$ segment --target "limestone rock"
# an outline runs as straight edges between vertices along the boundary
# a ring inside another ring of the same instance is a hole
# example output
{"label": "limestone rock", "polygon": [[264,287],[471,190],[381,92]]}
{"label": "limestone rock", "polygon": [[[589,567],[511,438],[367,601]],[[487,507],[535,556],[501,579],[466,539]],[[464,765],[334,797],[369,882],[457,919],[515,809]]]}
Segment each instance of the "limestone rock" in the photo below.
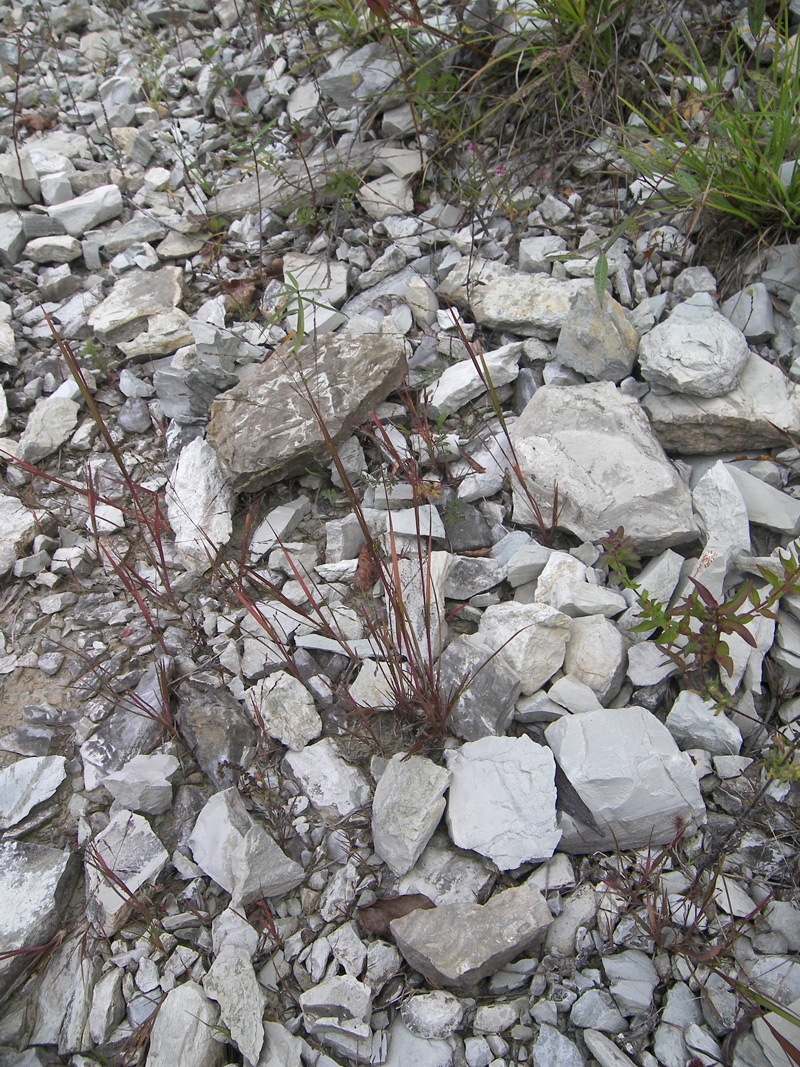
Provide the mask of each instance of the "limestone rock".
{"label": "limestone rock", "polygon": [[145,1067],[175,1067],[178,1063],[183,1067],[220,1067],[225,1061],[225,1047],[217,1041],[214,1029],[219,1019],[219,1010],[205,994],[200,986],[193,981],[188,981],[170,991],[162,1003],[151,1032],[149,1050]]}
{"label": "limestone rock", "polygon": [[606,296],[601,307],[594,289],[585,289],[575,296],[567,319],[560,333],[556,350],[556,358],[562,364],[573,369],[591,381],[597,380],[618,382],[630,375],[636,359],[640,336],[627,320],[622,306],[610,297]]}
{"label": "limestone rock", "polygon": [[596,694],[601,704],[607,704],[617,695],[624,679],[627,666],[627,641],[612,622],[599,614],[573,619],[564,659],[564,671],[566,676],[574,678],[590,687]]}
{"label": "limestone rock", "polygon": [[537,337],[545,339],[557,337],[568,318],[573,299],[577,293],[594,288],[590,280],[578,279],[561,281],[544,274],[529,274],[516,271],[507,266],[480,258],[465,256],[456,264],[438,290],[460,308],[469,310],[477,323],[496,329],[505,329],[519,335]]}
{"label": "limestone rock", "polygon": [[172,805],[173,788],[169,779],[177,770],[180,764],[176,757],[165,754],[140,755],[134,757],[120,769],[105,778],[103,785],[119,803],[130,810],[150,814],[162,814]]}
{"label": "limestone rock", "polygon": [[212,796],[197,817],[189,842],[195,861],[215,882],[232,895],[235,904],[246,904],[260,897],[280,896],[299,885],[304,876],[303,868],[285,855],[274,841],[250,816],[236,788],[232,787]]}
{"label": "limestone rock", "polygon": [[551,857],[560,839],[560,832],[556,827],[555,765],[550,750],[523,736],[516,738],[486,737],[446,753],[447,764],[452,774],[447,810],[447,821],[452,841],[460,847],[470,849],[489,858],[502,870],[513,870],[525,862],[546,860]]}
{"label": "limestone rock", "polygon": [[210,569],[217,549],[229,541],[232,531],[232,494],[220,470],[214,449],[200,438],[196,438],[182,449],[176,466],[170,478],[166,493],[168,516],[174,534],[177,553],[188,570],[201,574]]}
{"label": "limestone rock", "polygon": [[454,904],[441,906],[431,910],[418,910],[391,923],[391,929],[397,945],[409,965],[420,972],[433,984],[469,989],[533,946],[541,942],[552,919],[549,909],[539,890],[527,884],[495,894],[485,905]]}
{"label": "limestone rock", "polygon": [[0,831],[6,830],[19,822],[38,805],[50,798],[66,776],[65,766],[66,760],[61,756],[42,756],[19,760],[0,772]]}
{"label": "limestone rock", "polygon": [[401,340],[367,335],[338,334],[322,336],[314,343],[305,343],[296,353],[290,343],[280,347],[242,383],[218,397],[213,406],[207,436],[217,455],[220,466],[236,491],[253,490],[305,470],[311,457],[323,457],[328,452],[307,389],[335,445],[342,443],[373,407],[399,385],[406,358]]}
{"label": "limestone rock", "polygon": [[656,325],[651,332],[642,338],[639,351],[639,360],[643,377],[648,381],[678,393],[709,398],[721,396],[729,392],[737,386],[751,354],[744,335],[721,314],[712,310],[699,321],[687,322],[680,317],[680,304],[667,320]]}
{"label": "limestone rock", "polygon": [[148,319],[176,307],[183,295],[182,283],[183,273],[179,267],[167,266],[157,271],[133,269],[125,273],[115,284],[108,296],[89,313],[89,325],[101,340],[109,344],[132,340],[148,327]]}
{"label": "limestone rock", "polygon": [[486,609],[481,619],[477,635],[479,641],[505,660],[521,681],[523,694],[529,695],[537,691],[562,665],[570,630],[570,622],[567,616],[546,605],[506,602]]}
{"label": "limestone rock", "polygon": [[494,655],[491,648],[472,638],[461,636],[451,641],[445,649],[437,664],[440,691],[450,696],[459,690],[459,695],[452,704],[448,725],[449,729],[464,740],[474,741],[487,735],[503,735],[514,713],[514,706],[522,690],[522,684],[517,674],[501,655]]}
{"label": "limestone rock", "polygon": [[216,956],[202,983],[205,993],[220,1004],[220,1021],[228,1028],[232,1040],[247,1061],[255,1064],[259,1059],[264,1041],[264,1030],[262,1019],[265,997],[257,979],[247,950],[226,944]]}
{"label": "limestone rock", "polygon": [[296,779],[317,810],[334,821],[343,818],[368,803],[370,796],[369,784],[361,771],[341,758],[335,741],[330,738],[325,738],[297,752],[288,753],[285,760],[290,772]]}
{"label": "limestone rock", "polygon": [[225,690],[208,690],[185,683],[180,690],[181,699],[177,715],[181,733],[202,770],[217,789],[224,789],[235,783],[241,768],[249,767],[257,746],[257,732],[244,714],[238,701]]}
{"label": "limestone rock", "polygon": [[28,417],[25,429],[20,437],[17,453],[18,457],[26,462],[33,464],[50,455],[68,440],[78,423],[79,407],[75,401],[66,397],[52,395],[39,400]]}
{"label": "limestone rock", "polygon": [[742,736],[737,726],[722,712],[718,712],[713,702],[705,700],[697,693],[685,690],[679,694],[666,718],[665,725],[682,749],[701,748],[714,755],[738,755],[742,744]]}
{"label": "limestone rock", "polygon": [[707,542],[726,550],[733,556],[740,552],[750,553],[750,531],[747,507],[730,469],[722,461],[718,461],[699,479],[692,492],[692,497],[695,510],[701,517],[705,529]]}
{"label": "limestone rock", "polygon": [[389,1046],[384,1067],[407,1067],[410,1063],[417,1067],[451,1067],[454,1061],[454,1051],[449,1042],[440,1038],[421,1036],[408,1025],[405,1017],[401,1015],[395,1018],[388,1030]]}
{"label": "limestone rock", "polygon": [[455,903],[476,903],[487,889],[493,878],[486,863],[474,853],[456,849],[452,844],[445,830],[441,829],[436,831],[414,868],[398,881],[397,893],[423,893],[438,906]]}
{"label": "limestone rock", "polygon": [[[534,394],[511,432],[525,483],[542,510],[546,523],[551,520],[554,485],[560,487],[559,525],[584,540],[597,541],[622,525],[638,550],[649,554],[696,538],[689,490],[663,451],[637,401],[619,392],[611,382],[569,387],[542,387]],[[526,495],[514,480],[514,520],[528,526],[536,522]]]}
{"label": "limestone rock", "polygon": [[91,190],[77,197],[49,207],[48,212],[51,217],[62,224],[69,235],[76,238],[81,237],[87,231],[120,215],[123,209],[123,199],[118,186],[109,184]]}
{"label": "limestone rock", "polygon": [[369,987],[348,975],[329,978],[305,991],[298,999],[303,1012],[304,1024],[309,1033],[320,1036],[332,1029],[359,1038],[367,1038],[371,1036],[369,1025],[372,1002],[372,993]]}
{"label": "limestone rock", "polygon": [[751,344],[761,344],[769,340],[775,333],[775,323],[772,302],[769,292],[763,282],[758,282],[742,289],[722,304],[721,311],[737,329],[741,331]]}
{"label": "limestone rock", "polygon": [[4,994],[27,965],[25,950],[48,943],[60,925],[80,868],[79,858],[68,850],[62,851],[44,846],[11,840],[0,842],[0,898],[3,902],[0,918],[0,994]]}
{"label": "limestone rock", "polygon": [[306,687],[295,677],[283,671],[278,671],[259,681],[247,693],[247,703],[257,709],[263,721],[266,733],[294,751],[299,751],[309,742],[318,737],[322,730],[322,722],[315,708],[314,701]]}
{"label": "limestone rock", "polygon": [[403,875],[414,866],[436,828],[445,809],[443,794],[450,783],[451,774],[423,756],[396,754],[388,763],[379,780],[374,794],[372,824],[374,849],[395,874]]}
{"label": "limestone rock", "polygon": [[547,727],[545,736],[560,767],[604,831],[600,836],[562,812],[559,823],[564,835],[561,846],[564,851],[575,853],[618,847],[624,850],[669,842],[675,834],[675,817],[680,816],[690,828],[704,822],[705,810],[693,765],[689,757],[679,751],[669,731],[654,715],[642,708],[630,707],[622,709],[606,709],[562,718]]}
{"label": "limestone rock", "polygon": [[[129,898],[146,883],[154,881],[162,871],[169,857],[161,842],[143,817],[121,808],[113,817],[108,825],[95,839],[86,860],[86,890],[88,915],[107,933],[112,933],[121,926],[130,909]],[[105,877],[104,870],[107,866],[124,885],[129,893],[118,892],[114,881]]]}
{"label": "limestone rock", "polygon": [[32,1045],[55,1045],[61,1055],[90,1051],[91,1039],[86,1031],[92,1003],[92,994],[100,972],[100,956],[88,951],[80,936],[67,939],[54,953],[37,984],[36,997],[36,1024],[30,1038]]}
{"label": "limestone rock", "polygon": [[785,430],[790,435],[800,433],[800,403],[796,386],[774,365],[752,353],[735,388],[725,395],[709,398],[651,391],[643,398],[642,404],[650,418],[653,429],[665,450],[672,453],[703,454],[744,449],[769,447],[786,443]]}
{"label": "limestone rock", "polygon": [[469,357],[447,368],[431,388],[428,403],[441,414],[451,414],[486,391],[488,381],[496,388],[517,378],[519,371],[518,363],[522,352],[522,342],[515,342],[485,354],[477,366]]}

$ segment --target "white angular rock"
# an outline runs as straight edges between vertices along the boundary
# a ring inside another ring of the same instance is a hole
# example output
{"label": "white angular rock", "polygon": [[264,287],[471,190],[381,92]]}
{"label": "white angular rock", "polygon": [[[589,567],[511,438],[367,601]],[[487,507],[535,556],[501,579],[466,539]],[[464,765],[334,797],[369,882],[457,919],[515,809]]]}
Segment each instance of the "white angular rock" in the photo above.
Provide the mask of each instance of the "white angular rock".
{"label": "white angular rock", "polygon": [[447,368],[432,386],[427,402],[441,414],[451,414],[486,391],[488,381],[496,388],[516,379],[519,372],[518,361],[522,353],[522,342],[513,342],[493,351],[486,353],[477,365],[467,358]]}
{"label": "white angular rock", "polygon": [[202,982],[205,993],[220,1005],[220,1021],[228,1028],[232,1040],[247,1061],[255,1064],[259,1059],[264,1041],[264,1030],[262,1018],[265,1001],[265,995],[258,981],[247,949],[227,944],[220,951]]}
{"label": "white angular rock", "polygon": [[627,670],[627,640],[612,622],[600,614],[572,619],[563,665],[564,673],[589,686],[596,694],[601,704],[607,704],[619,692]]}
{"label": "white angular rock", "polygon": [[212,923],[212,942],[215,955],[219,955],[224,947],[233,946],[245,950],[251,959],[258,949],[259,937],[258,933],[237,910],[229,907],[215,917]]}
{"label": "white angular rock", "polygon": [[268,736],[275,738],[292,750],[297,752],[320,734],[322,729],[322,721],[315,708],[314,701],[308,690],[298,679],[284,671],[277,671],[258,681],[245,695],[248,708],[255,708],[264,724]]}
{"label": "white angular rock", "polygon": [[308,497],[303,496],[271,510],[259,524],[253,533],[249,548],[252,559],[258,559],[281,543],[286,543],[304,517],[310,513],[311,505]]}
{"label": "white angular rock", "polygon": [[306,1029],[310,1034],[320,1036],[331,1030],[337,1031],[359,1038],[371,1038],[369,1023],[373,996],[369,987],[348,975],[329,978],[301,994],[299,1000]]}
{"label": "white angular rock", "polygon": [[[301,1057],[308,1047],[306,1043],[300,1038],[292,1035],[289,1030],[278,1022],[264,1021],[264,1028],[265,1040],[257,1067],[302,1067],[303,1062]],[[318,1061],[321,1067],[326,1067],[323,1057]]]}
{"label": "white angular rock", "polygon": [[655,326],[640,342],[639,359],[643,378],[674,392],[709,398],[724,395],[736,387],[751,354],[744,335],[720,313],[712,311],[699,321],[687,322],[674,312],[666,321]]}
{"label": "white angular rock", "polygon": [[420,909],[391,922],[391,930],[400,951],[411,967],[419,971],[433,984],[469,989],[529,949],[543,941],[552,918],[544,898],[535,886],[525,883],[493,895],[485,905],[457,903],[426,910]]}
{"label": "white angular rock", "polygon": [[38,263],[67,263],[81,256],[81,245],[77,239],[68,235],[55,235],[53,236],[37,238],[28,242],[25,249],[26,257]]}
{"label": "white angular rock", "polygon": [[180,764],[176,757],[166,754],[139,754],[128,761],[123,768],[112,773],[103,779],[103,785],[119,803],[130,810],[150,814],[160,814],[168,810],[172,803],[173,789],[169,780],[176,772]]}
{"label": "white angular rock", "polygon": [[214,449],[201,438],[196,438],[182,449],[177,464],[170,477],[166,493],[169,523],[174,533],[177,552],[187,569],[202,574],[210,568],[218,548],[228,543],[232,532],[232,492],[221,474]]}
{"label": "white angular rock", "polygon": [[0,993],[5,993],[26,965],[28,951],[48,942],[59,928],[74,885],[79,865],[77,857],[68,850],[62,851],[48,847],[12,840],[0,842],[0,898],[4,902],[0,912],[0,982]]}
{"label": "white angular rock", "polygon": [[736,485],[743,499],[749,520],[779,533],[795,537],[800,533],[800,501],[732,464],[726,464],[726,468]]}
{"label": "white angular rock", "polygon": [[115,185],[109,184],[91,190],[73,199],[49,206],[48,213],[63,225],[69,235],[76,238],[80,237],[89,230],[120,215],[123,209],[123,199],[119,188]]}
{"label": "white angular rock", "polygon": [[409,215],[413,209],[413,197],[410,184],[406,179],[390,175],[386,175],[362,184],[356,195],[364,210],[373,218],[380,221],[394,215]]}
{"label": "white angular rock", "polygon": [[[796,1048],[800,1047],[800,1026],[774,1011],[765,1014],[763,1018],[757,1018],[753,1024],[753,1032],[772,1067],[791,1067],[795,1060],[787,1052],[773,1031],[777,1031],[782,1037]],[[800,1017],[800,998],[787,1005],[786,1010],[795,1018]]]}
{"label": "white angular rock", "polygon": [[383,1067],[407,1067],[412,1064],[416,1067],[451,1067],[454,1059],[454,1052],[449,1042],[440,1038],[426,1038],[415,1033],[407,1024],[406,1019],[402,1016],[397,1016],[388,1029],[389,1048]]}
{"label": "white angular rock", "polygon": [[654,991],[660,979],[651,958],[643,952],[632,949],[606,957],[602,960],[605,973],[610,983],[610,991],[621,1013],[626,1016],[640,1015],[650,1010]]}
{"label": "white angular rock", "polygon": [[180,268],[173,266],[166,266],[157,271],[134,269],[126,272],[115,284],[108,296],[89,313],[89,325],[100,339],[108,343],[131,340],[145,329],[150,317],[173,309],[181,300],[183,293],[183,274]]}
{"label": "white angular rock", "polygon": [[591,280],[578,279],[561,281],[544,274],[529,274],[518,272],[507,266],[478,257],[464,256],[448,274],[439,291],[459,307],[470,310],[476,322],[497,329],[507,329],[519,335],[547,339],[557,337],[569,314],[573,299],[577,293],[593,288]]}
{"label": "white angular rock", "polygon": [[751,344],[761,344],[770,339],[775,333],[775,324],[772,301],[767,287],[760,281],[744,288],[723,303],[720,310],[736,328],[740,330]]}
{"label": "white angular rock", "polygon": [[435,551],[430,553],[421,565],[418,558],[404,557],[398,560],[397,567],[400,583],[399,590],[387,590],[386,597],[387,611],[391,618],[393,632],[402,632],[408,635],[401,643],[401,654],[412,655],[414,642],[424,656],[428,647],[432,649],[433,658],[437,658],[447,642],[448,633],[444,590],[449,569],[453,561],[452,554],[441,551]]}
{"label": "white angular rock", "polygon": [[747,507],[730,468],[721,461],[717,461],[699,480],[692,491],[692,498],[695,511],[699,514],[705,529],[707,542],[730,552],[732,556],[739,552],[750,552],[750,531]]}
{"label": "white angular rock", "polygon": [[504,659],[521,680],[523,694],[530,695],[542,687],[562,665],[570,632],[570,619],[547,605],[507,602],[486,608],[480,622],[477,637],[485,645]]}
{"label": "white angular rock", "polygon": [[562,812],[559,821],[563,834],[561,849],[578,854],[592,851],[595,847],[628,849],[666,843],[675,835],[675,820],[678,815],[691,828],[705,821],[705,809],[693,765],[688,755],[681,753],[668,730],[654,715],[642,708],[631,707],[623,709],[606,709],[563,718],[547,727],[545,735],[559,765],[603,831],[600,836]]}
{"label": "white angular rock", "polygon": [[280,896],[299,885],[305,875],[301,865],[288,858],[268,834],[251,818],[235,786],[213,795],[198,816],[188,842],[195,861],[215,882],[232,895],[234,904],[246,904],[259,897]]}
{"label": "white angular rock", "polygon": [[665,722],[667,728],[682,749],[695,748],[703,749],[714,755],[735,755],[739,753],[742,743],[742,736],[740,730],[723,712],[718,710],[712,701],[705,700],[697,693],[685,689],[674,702]]}
{"label": "white angular rock", "polygon": [[725,395],[708,398],[650,390],[641,402],[663,447],[670,453],[703,454],[742,449],[768,447],[785,443],[784,431],[794,434],[800,433],[800,406],[796,385],[776,366],[752,353],[745,367],[737,386]]}
{"label": "white angular rock", "polygon": [[[145,819],[122,808],[110,821],[107,827],[95,838],[86,860],[86,885],[87,913],[108,934],[118,930],[130,910],[130,896],[147,883],[156,880],[169,858],[168,853]],[[119,879],[127,889],[127,893],[118,891],[115,879]],[[114,879],[105,873],[106,868],[113,872]]]}
{"label": "white angular rock", "polygon": [[65,758],[61,756],[42,756],[18,760],[0,772],[0,832],[17,824],[38,805],[49,799],[54,793],[66,776]]}
{"label": "white angular rock", "polygon": [[[697,533],[692,513],[689,489],[664,453],[636,399],[622,394],[611,382],[569,387],[544,386],[535,393],[510,433],[529,492],[538,503],[546,523],[551,522],[554,485],[559,485],[560,507],[558,524],[584,540],[597,541],[622,525],[638,550],[649,554],[694,539]],[[526,493],[514,478],[514,520],[525,525],[537,524]]]}
{"label": "white angular rock", "polygon": [[344,760],[340,755],[335,741],[330,738],[325,738],[297,752],[289,752],[285,758],[288,768],[314,806],[324,817],[337,821],[367,804],[370,798],[370,787],[362,772]]}
{"label": "white angular rock", "polygon": [[172,989],[161,1004],[150,1035],[149,1051],[145,1067],[175,1067],[179,1064],[183,1067],[220,1067],[225,1061],[225,1047],[217,1041],[214,1029],[219,1019],[219,1009],[205,994],[200,986],[192,980]]}
{"label": "white angular rock", "polygon": [[387,764],[377,784],[373,800],[372,828],[374,849],[396,875],[403,875],[414,866],[434,832],[445,809],[443,794],[453,777],[450,773],[423,756],[396,754]]}
{"label": "white angular rock", "polygon": [[78,424],[79,407],[76,402],[68,398],[52,395],[38,400],[26,423],[25,429],[20,437],[17,453],[19,458],[29,463],[34,464],[54,452],[66,442]]}
{"label": "white angular rock", "polygon": [[473,850],[489,858],[502,870],[514,870],[524,862],[545,860],[552,856],[561,836],[556,826],[555,766],[551,751],[525,736],[517,738],[487,737],[446,753],[447,764],[452,774],[447,810],[447,821],[452,841],[460,847]]}

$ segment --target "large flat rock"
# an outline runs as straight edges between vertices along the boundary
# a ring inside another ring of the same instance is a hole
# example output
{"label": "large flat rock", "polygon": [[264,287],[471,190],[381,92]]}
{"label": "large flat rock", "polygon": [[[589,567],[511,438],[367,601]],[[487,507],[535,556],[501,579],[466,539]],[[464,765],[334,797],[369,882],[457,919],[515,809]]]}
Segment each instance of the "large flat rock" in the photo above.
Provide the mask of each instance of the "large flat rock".
{"label": "large flat rock", "polygon": [[304,471],[312,457],[327,456],[326,441],[308,394],[312,397],[335,445],[340,445],[367,416],[370,410],[400,384],[405,365],[405,352],[402,340],[371,335],[355,336],[346,333],[326,336],[304,344],[295,352],[289,343],[281,346],[243,382],[218,397],[213,406],[206,437],[216,451],[220,468],[236,491],[253,491]]}
{"label": "large flat rock", "polygon": [[[664,452],[637,401],[619,392],[613,384],[607,382],[567,387],[545,386],[535,393],[512,430],[512,438],[526,484],[549,523],[551,519],[554,487],[558,486],[560,507],[557,524],[584,540],[597,541],[622,525],[638,550],[650,554],[697,539],[698,533],[693,515],[690,490]],[[514,521],[528,525],[536,524],[527,496],[516,479],[514,483]]]}

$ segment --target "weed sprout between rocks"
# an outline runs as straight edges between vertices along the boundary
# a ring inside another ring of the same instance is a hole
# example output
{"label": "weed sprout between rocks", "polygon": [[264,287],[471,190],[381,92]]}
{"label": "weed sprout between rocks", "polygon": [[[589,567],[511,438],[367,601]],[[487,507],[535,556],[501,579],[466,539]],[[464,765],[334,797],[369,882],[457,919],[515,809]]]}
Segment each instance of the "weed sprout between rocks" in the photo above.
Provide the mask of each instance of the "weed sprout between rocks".
{"label": "weed sprout between rocks", "polygon": [[[622,527],[610,532],[602,543],[604,552],[599,563],[607,566],[622,586],[636,594],[640,622],[632,628],[633,632],[648,633],[657,632],[654,642],[675,665],[688,686],[697,688],[722,711],[730,700],[718,685],[720,669],[730,677],[735,669],[726,637],[737,635],[753,649],[758,645],[748,627],[756,618],[779,619],[774,610],[782,597],[794,594],[800,589],[800,555],[797,550],[779,554],[778,574],[759,566],[759,572],[769,588],[764,596],[748,580],[732,595],[720,601],[696,578],[690,576],[694,589],[673,607],[654,599],[634,581],[630,573],[640,561]],[[800,779],[800,769],[795,760],[796,753],[781,735],[776,734],[774,751],[766,756],[766,770],[776,779],[786,781]]]}

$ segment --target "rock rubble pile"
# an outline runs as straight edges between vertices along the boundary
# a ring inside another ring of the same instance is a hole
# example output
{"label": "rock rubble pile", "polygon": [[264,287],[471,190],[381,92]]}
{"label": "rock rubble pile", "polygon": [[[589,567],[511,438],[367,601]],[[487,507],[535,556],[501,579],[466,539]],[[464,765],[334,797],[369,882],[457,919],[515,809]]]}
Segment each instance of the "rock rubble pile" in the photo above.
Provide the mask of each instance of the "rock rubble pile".
{"label": "rock rubble pile", "polygon": [[[785,1067],[790,1062],[764,1019],[748,1030],[746,983],[786,1006],[800,1006],[800,912],[796,900],[797,785],[767,779],[761,758],[777,728],[790,744],[800,709],[800,600],[796,593],[728,638],[730,669],[719,672],[725,712],[704,693],[676,684],[680,669],[643,630],[636,595],[616,582],[599,544],[621,527],[645,564],[636,579],[655,601],[678,603],[698,581],[717,599],[799,550],[800,284],[792,247],[776,248],[743,289],[720,303],[715,280],[674,218],[611,244],[604,300],[593,284],[599,248],[630,203],[601,181],[583,194],[521,188],[516,228],[487,193],[481,213],[433,188],[397,60],[384,42],[330,52],[308,71],[297,27],[259,35],[231,0],[50,4],[41,36],[30,31],[39,6],[4,6],[0,122],[0,452],[4,472],[0,503],[0,650],[4,767],[0,772],[0,1063],[6,1067],[140,1063],[153,1067],[327,1067],[357,1063],[402,1067],[688,1067]],[[437,736],[423,698],[448,714]]]}

